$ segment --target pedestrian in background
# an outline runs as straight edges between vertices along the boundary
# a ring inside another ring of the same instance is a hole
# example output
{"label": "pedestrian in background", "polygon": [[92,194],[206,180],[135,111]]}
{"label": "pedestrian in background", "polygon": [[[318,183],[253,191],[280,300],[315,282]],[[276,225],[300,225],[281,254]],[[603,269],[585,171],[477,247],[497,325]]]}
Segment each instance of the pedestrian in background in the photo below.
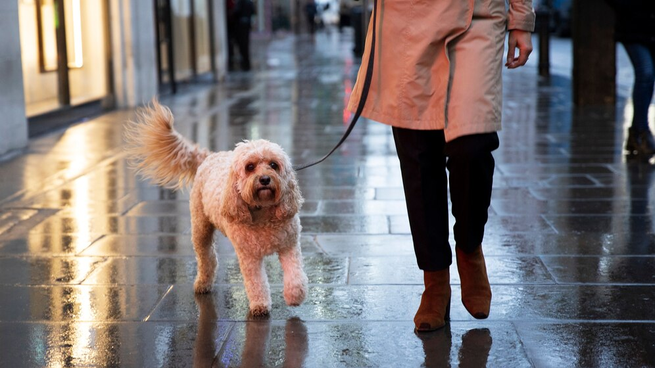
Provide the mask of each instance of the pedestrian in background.
{"label": "pedestrian in background", "polygon": [[609,0],[610,5],[614,8],[616,16],[616,40],[622,43],[630,59],[633,66],[635,77],[632,94],[633,106],[633,117],[631,125],[628,130],[628,136],[625,143],[625,149],[629,155],[636,155],[644,157],[649,157],[655,154],[655,142],[649,127],[648,114],[653,95],[655,82],[655,0]]}
{"label": "pedestrian in background", "polygon": [[308,0],[305,6],[305,13],[309,31],[313,35],[316,31],[316,17],[318,12],[317,5],[314,0]]}
{"label": "pedestrian in background", "polygon": [[352,7],[351,0],[339,0],[339,17],[338,26],[339,32],[342,32],[344,27],[351,26],[351,15]]}
{"label": "pedestrian in background", "polygon": [[234,14],[234,9],[236,4],[234,0],[226,0],[225,4],[226,16],[227,45],[228,51],[228,70],[234,70],[235,58],[235,54],[234,50],[237,44],[236,39],[236,34]]}
{"label": "pedestrian in background", "polygon": [[377,4],[377,24],[369,24],[366,46],[358,77],[348,107],[352,111],[356,110],[361,96],[371,44],[371,32],[375,28],[376,40],[372,82],[362,116],[391,126],[400,163],[412,237],[418,266],[423,272],[425,289],[414,321],[417,332],[431,331],[443,327],[449,318],[451,292],[449,268],[452,262],[452,253],[449,242],[448,207],[448,169],[453,216],[456,220],[454,231],[456,255],[461,284],[462,303],[474,318],[487,318],[490,310],[491,292],[481,246],[490,203],[495,162],[492,153],[499,145],[497,131],[501,129],[502,87],[502,64],[505,36],[509,29],[508,50],[506,66],[511,69],[524,65],[532,49],[531,39],[535,18],[531,0],[510,0],[507,9],[504,0],[445,0],[421,2],[389,1]]}
{"label": "pedestrian in background", "polygon": [[[250,36],[252,17],[255,13],[255,9],[252,0],[235,0],[237,1],[228,0],[228,44],[229,49],[228,54],[229,63],[232,67],[234,55],[233,48],[235,43],[239,51],[241,70],[248,71],[251,69],[250,54]],[[230,2],[233,2],[230,12]],[[232,55],[231,59],[229,55]]]}

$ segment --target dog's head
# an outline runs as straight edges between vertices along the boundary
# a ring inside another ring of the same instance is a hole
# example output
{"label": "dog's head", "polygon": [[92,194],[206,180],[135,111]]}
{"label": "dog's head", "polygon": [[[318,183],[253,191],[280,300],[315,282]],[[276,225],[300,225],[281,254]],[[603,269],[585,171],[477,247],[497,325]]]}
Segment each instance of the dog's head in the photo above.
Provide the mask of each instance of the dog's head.
{"label": "dog's head", "polygon": [[233,152],[233,159],[228,181],[228,187],[234,190],[234,195],[223,195],[222,213],[227,217],[237,221],[247,221],[251,219],[250,210],[268,209],[274,214],[272,220],[284,220],[292,217],[298,212],[303,201],[297,182],[296,175],[288,156],[280,146],[267,140],[255,140],[238,143]]}

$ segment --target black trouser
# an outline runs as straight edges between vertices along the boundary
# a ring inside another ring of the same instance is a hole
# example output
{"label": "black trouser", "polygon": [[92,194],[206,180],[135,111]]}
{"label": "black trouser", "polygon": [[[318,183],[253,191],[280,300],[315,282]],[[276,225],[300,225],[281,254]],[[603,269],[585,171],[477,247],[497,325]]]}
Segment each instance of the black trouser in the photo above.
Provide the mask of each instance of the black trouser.
{"label": "black trouser", "polygon": [[[443,130],[412,130],[393,127],[393,133],[397,151],[400,161],[405,195],[415,252],[419,268],[425,271],[435,271],[447,268],[452,264],[452,253],[449,242],[448,205],[448,185],[452,204],[452,212],[455,218],[454,235],[457,247],[467,253],[475,251],[482,242],[490,204],[495,162],[491,152],[499,147],[499,141],[497,132],[464,136],[446,143]],[[446,168],[450,174],[448,179]]]}
{"label": "black trouser", "polygon": [[[250,24],[243,21],[236,25],[236,31],[235,40],[241,57],[241,61],[240,65],[242,71],[248,71],[251,69],[250,56]],[[248,23],[250,20],[248,17]]]}

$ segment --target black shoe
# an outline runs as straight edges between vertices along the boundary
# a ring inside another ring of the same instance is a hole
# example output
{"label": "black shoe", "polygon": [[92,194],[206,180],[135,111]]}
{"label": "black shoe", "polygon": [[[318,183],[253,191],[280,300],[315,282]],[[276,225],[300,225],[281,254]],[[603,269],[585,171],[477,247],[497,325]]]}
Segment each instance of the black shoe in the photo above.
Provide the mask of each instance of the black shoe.
{"label": "black shoe", "polygon": [[630,127],[629,129],[628,127],[628,136],[626,140],[625,146],[625,150],[627,151],[629,155],[633,155],[636,154],[637,146],[637,136],[638,134],[636,133],[634,128]]}
{"label": "black shoe", "polygon": [[632,127],[628,128],[628,135],[625,146],[625,150],[628,151],[628,155],[647,156],[652,156],[655,152],[655,140],[649,129],[639,131]]}

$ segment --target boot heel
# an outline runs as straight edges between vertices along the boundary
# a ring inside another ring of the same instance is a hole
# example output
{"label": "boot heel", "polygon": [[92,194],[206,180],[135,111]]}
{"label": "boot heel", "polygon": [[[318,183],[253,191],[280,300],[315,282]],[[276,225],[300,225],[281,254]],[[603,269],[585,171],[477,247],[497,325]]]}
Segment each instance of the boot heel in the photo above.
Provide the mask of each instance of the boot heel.
{"label": "boot heel", "polygon": [[424,278],[425,290],[421,297],[421,302],[418,310],[414,318],[415,328],[415,332],[425,332],[437,330],[445,326],[445,321],[449,320],[451,293],[449,269],[438,271],[424,271]]}

